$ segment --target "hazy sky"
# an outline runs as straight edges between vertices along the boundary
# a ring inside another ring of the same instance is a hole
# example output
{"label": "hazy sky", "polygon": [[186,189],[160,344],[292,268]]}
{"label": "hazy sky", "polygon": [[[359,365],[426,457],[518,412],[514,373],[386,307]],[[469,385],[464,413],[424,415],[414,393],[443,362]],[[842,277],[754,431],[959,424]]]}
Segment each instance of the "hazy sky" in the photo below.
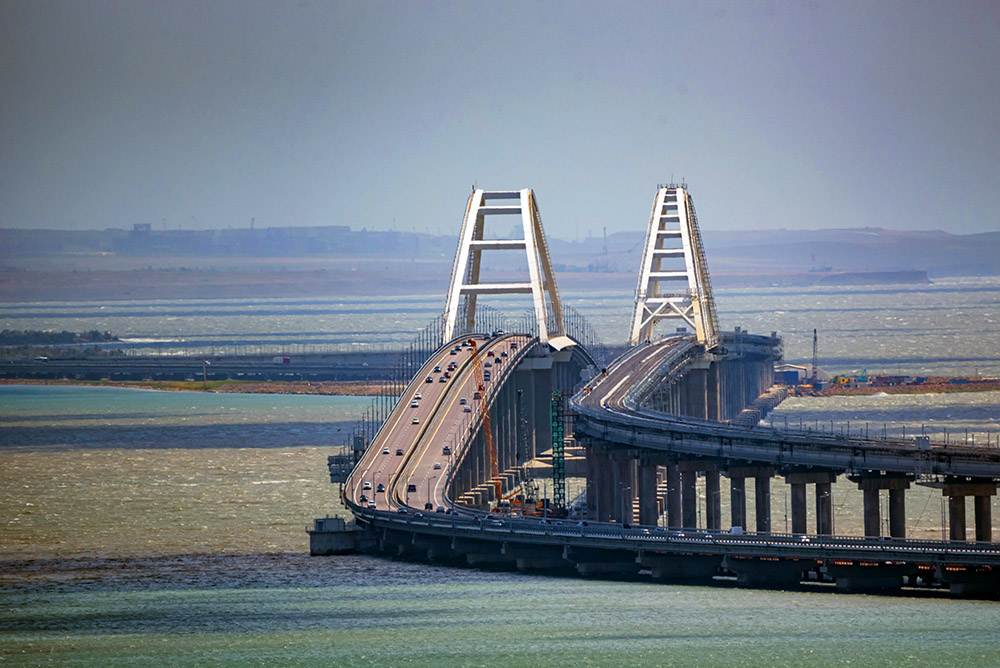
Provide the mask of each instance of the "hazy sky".
{"label": "hazy sky", "polygon": [[645,228],[657,182],[687,179],[704,229],[879,227],[970,232],[1000,230],[1000,3],[967,1],[659,2],[331,2],[4,0],[0,5],[0,227],[98,229],[144,222],[176,228],[305,225],[328,225],[457,233],[472,183],[488,189],[535,188],[547,234],[564,238]]}

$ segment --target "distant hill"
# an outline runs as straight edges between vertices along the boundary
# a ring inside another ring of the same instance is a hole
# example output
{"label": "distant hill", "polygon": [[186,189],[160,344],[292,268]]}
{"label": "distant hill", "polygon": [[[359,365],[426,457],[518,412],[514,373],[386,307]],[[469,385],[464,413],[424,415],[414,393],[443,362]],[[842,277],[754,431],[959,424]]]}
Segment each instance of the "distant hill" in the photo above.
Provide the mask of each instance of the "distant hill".
{"label": "distant hill", "polygon": [[[216,297],[271,297],[377,293],[432,294],[446,290],[457,243],[456,237],[403,232],[354,230],[344,227],[153,231],[147,227],[134,230],[68,231],[0,229],[0,301],[179,298],[212,295]],[[1000,275],[1000,232],[966,235],[867,228],[819,230],[703,231],[713,284],[719,287],[735,286],[913,282],[947,276]],[[645,233],[634,229],[599,237],[575,241],[554,238],[548,240],[560,287],[566,291],[633,290]],[[483,277],[494,281],[523,274],[516,257],[484,269]]]}

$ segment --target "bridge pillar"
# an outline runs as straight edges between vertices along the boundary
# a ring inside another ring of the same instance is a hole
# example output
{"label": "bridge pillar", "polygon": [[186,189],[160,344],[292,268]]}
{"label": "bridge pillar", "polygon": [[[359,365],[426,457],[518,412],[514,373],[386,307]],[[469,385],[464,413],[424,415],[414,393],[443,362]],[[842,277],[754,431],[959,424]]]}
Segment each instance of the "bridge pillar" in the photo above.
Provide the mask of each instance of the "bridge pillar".
{"label": "bridge pillar", "polygon": [[739,526],[745,531],[747,528],[746,523],[746,477],[730,477],[731,526]]}
{"label": "bridge pillar", "polygon": [[712,470],[705,473],[706,487],[706,528],[710,531],[721,531],[721,504],[720,473],[716,470]]}
{"label": "bridge pillar", "polygon": [[757,475],[755,478],[755,500],[756,532],[769,533],[771,530],[771,496],[770,487],[771,475]]}
{"label": "bridge pillar", "polygon": [[791,532],[797,534],[803,534],[807,532],[806,503],[806,484],[803,482],[791,482]]}
{"label": "bridge pillar", "polygon": [[681,471],[681,480],[682,526],[687,529],[692,529],[697,528],[697,506],[698,502],[696,485],[697,471],[693,469]]}
{"label": "bridge pillar", "polygon": [[676,464],[666,466],[667,497],[666,495],[667,517],[667,526],[671,528],[680,528],[683,524],[682,516],[681,487],[681,476],[679,468]]}
{"label": "bridge pillar", "polygon": [[905,517],[905,489],[889,489],[889,527],[890,537],[895,538],[905,538],[906,534]]}
{"label": "bridge pillar", "polygon": [[596,497],[594,511],[597,521],[606,522],[611,521],[614,492],[614,482],[613,463],[607,451],[599,447],[592,447],[595,464],[594,490]]}
{"label": "bridge pillar", "polygon": [[880,534],[880,525],[881,521],[880,512],[879,491],[877,487],[862,487],[863,495],[864,535],[867,537],[878,537]]}
{"label": "bridge pillar", "polygon": [[966,520],[965,495],[948,496],[949,526],[949,539],[955,541],[966,541]]}
{"label": "bridge pillar", "polygon": [[974,498],[975,522],[975,532],[977,541],[988,542],[992,541],[991,497],[986,495],[976,495]]}
{"label": "bridge pillar", "polygon": [[615,491],[615,501],[612,507],[612,518],[620,522],[632,524],[634,520],[634,501],[636,492],[635,467],[635,460],[626,453],[615,452],[613,458],[614,463]]}
{"label": "bridge pillar", "polygon": [[551,397],[553,388],[552,381],[552,370],[550,365],[549,368],[536,368],[533,372],[533,381],[534,389],[533,396],[535,404],[534,409],[535,421],[529,424],[535,425],[535,456],[552,448],[552,440],[550,420],[548,419],[551,409]]}
{"label": "bridge pillar", "polygon": [[864,527],[866,537],[877,537],[881,535],[880,490],[889,489],[889,536],[896,538],[905,538],[905,490],[908,489],[915,477],[901,474],[886,474],[872,471],[850,477],[864,493],[863,499]]}
{"label": "bridge pillar", "polygon": [[713,362],[710,366],[707,373],[706,397],[707,403],[707,419],[715,421],[720,421],[719,389],[720,381],[720,372],[718,362]]}
{"label": "bridge pillar", "polygon": [[688,384],[687,393],[687,403],[685,414],[692,417],[703,419],[707,418],[707,369],[699,368],[689,369],[684,381]]}
{"label": "bridge pillar", "polygon": [[657,525],[658,512],[657,483],[657,463],[648,459],[639,459],[638,489],[639,509],[639,525]]}
{"label": "bridge pillar", "polygon": [[816,519],[817,524],[816,531],[817,535],[833,535],[834,531],[832,493],[832,482],[817,482],[815,487]]}
{"label": "bridge pillar", "polygon": [[948,479],[942,489],[942,493],[949,498],[949,516],[950,540],[966,541],[966,529],[965,496],[974,496],[975,524],[976,541],[992,542],[991,515],[991,497],[996,495],[997,484],[994,480],[974,479],[970,480],[954,479]]}
{"label": "bridge pillar", "polygon": [[836,479],[836,473],[826,471],[791,472],[785,478],[787,483],[791,485],[792,533],[801,534],[808,532],[806,512],[806,485],[815,484],[816,522],[816,533],[822,535],[832,535],[833,524],[832,505],[832,484]]}

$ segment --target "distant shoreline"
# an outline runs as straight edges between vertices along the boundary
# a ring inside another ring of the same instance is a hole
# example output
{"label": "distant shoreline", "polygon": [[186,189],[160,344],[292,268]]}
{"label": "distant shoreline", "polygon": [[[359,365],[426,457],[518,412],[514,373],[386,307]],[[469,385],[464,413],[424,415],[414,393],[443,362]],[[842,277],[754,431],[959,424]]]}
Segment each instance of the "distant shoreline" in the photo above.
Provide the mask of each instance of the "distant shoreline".
{"label": "distant shoreline", "polygon": [[203,382],[197,381],[94,381],[67,379],[0,379],[0,385],[98,386],[156,390],[161,391],[180,391],[228,393],[304,395],[347,396],[377,396],[381,391],[384,384],[368,381],[277,381],[263,382],[227,380]]}

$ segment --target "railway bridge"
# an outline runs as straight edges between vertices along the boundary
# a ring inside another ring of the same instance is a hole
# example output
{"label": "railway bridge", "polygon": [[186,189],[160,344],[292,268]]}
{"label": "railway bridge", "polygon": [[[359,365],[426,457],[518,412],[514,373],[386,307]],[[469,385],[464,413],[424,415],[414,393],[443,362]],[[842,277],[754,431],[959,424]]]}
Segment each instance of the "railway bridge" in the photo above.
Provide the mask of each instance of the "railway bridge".
{"label": "railway bridge", "polygon": [[[720,331],[693,202],[684,183],[658,187],[649,222],[628,337],[632,347],[610,363],[595,358],[566,327],[534,192],[474,190],[468,202],[436,350],[424,361],[367,447],[349,468],[331,461],[331,479],[342,483],[342,498],[355,517],[359,546],[444,562],[546,570],[573,570],[584,575],[645,576],[668,581],[703,582],[726,577],[750,586],[828,586],[836,589],[893,591],[908,587],[946,588],[958,596],[1000,594],[1000,546],[993,542],[991,508],[1000,474],[1000,455],[994,450],[932,443],[920,436],[910,441],[779,430],[759,426],[762,417],[785,397],[773,384],[773,365],[782,355],[778,336]],[[906,537],[906,491],[915,483],[935,485],[949,501],[949,540],[928,541]],[[479,331],[477,300],[485,295],[530,294],[533,316],[511,331]],[[863,491],[864,535],[846,536],[835,533],[833,482],[845,475]],[[776,532],[771,523],[771,487],[777,481],[790,487],[791,533]],[[527,264],[525,282],[486,281],[493,255]],[[521,233],[506,239],[486,232],[490,220],[518,217]],[[325,519],[310,529],[313,553],[330,551]],[[974,497],[974,541],[966,535],[966,500]],[[881,491],[888,492],[888,535],[881,535]],[[814,486],[815,527],[807,526],[807,486]],[[730,518],[722,518],[722,477],[729,479]],[[747,479],[751,479],[755,525],[748,526]],[[543,476],[533,472],[542,456],[551,463]],[[656,326],[665,320],[673,326],[657,336]]]}

